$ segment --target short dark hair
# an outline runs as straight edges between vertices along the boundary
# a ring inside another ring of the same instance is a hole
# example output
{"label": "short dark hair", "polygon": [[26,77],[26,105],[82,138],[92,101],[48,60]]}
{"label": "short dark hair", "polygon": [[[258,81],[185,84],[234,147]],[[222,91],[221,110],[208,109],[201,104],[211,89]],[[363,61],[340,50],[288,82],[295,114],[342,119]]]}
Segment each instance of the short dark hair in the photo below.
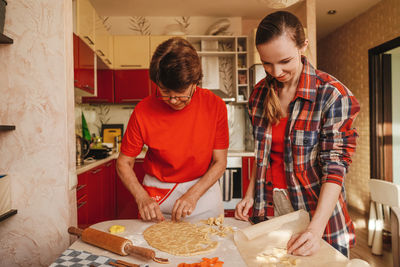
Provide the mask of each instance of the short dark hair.
{"label": "short dark hair", "polygon": [[150,65],[150,77],[152,81],[163,88],[177,92],[182,92],[189,86],[192,84],[198,84],[202,78],[202,71],[199,57],[194,47],[185,39],[178,37],[173,37],[160,44],[155,51],[152,57]]}
{"label": "short dark hair", "polygon": [[256,36],[256,45],[262,44],[280,36],[285,33],[289,35],[296,44],[297,48],[302,48],[305,42],[305,34],[303,26],[299,19],[293,14],[289,12],[285,11],[277,11],[266,16],[260,23],[257,29]]}

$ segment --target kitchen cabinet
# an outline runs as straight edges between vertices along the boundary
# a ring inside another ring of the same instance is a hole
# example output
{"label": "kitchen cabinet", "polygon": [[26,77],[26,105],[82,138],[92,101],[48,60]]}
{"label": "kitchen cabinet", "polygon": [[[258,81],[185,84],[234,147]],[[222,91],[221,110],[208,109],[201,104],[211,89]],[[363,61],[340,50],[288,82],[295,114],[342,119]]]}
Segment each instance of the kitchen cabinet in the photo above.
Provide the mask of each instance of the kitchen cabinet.
{"label": "kitchen cabinet", "polygon": [[[99,103],[110,104],[114,103],[114,74],[112,69],[108,69],[107,67],[103,68],[99,68],[96,70],[97,76],[97,96],[93,97],[82,97],[82,103]],[[98,62],[97,66],[99,66],[99,59]]]}
{"label": "kitchen cabinet", "polygon": [[96,14],[95,32],[96,38],[96,53],[108,67],[108,68],[112,68],[112,63],[113,59],[111,54],[110,51],[113,47],[110,47],[110,41],[109,41],[111,36],[108,32],[105,26],[101,17],[100,17]]}
{"label": "kitchen cabinet", "polygon": [[94,49],[95,41],[95,10],[89,0],[75,0],[73,5],[75,13],[76,31],[77,35],[88,45]]}
{"label": "kitchen cabinet", "polygon": [[103,194],[102,201],[104,205],[104,209],[103,220],[111,220],[115,219],[116,213],[116,170],[115,166],[116,160],[112,160],[104,164],[105,172],[105,174],[103,182]]}
{"label": "kitchen cabinet", "polygon": [[91,48],[76,35],[74,33],[73,37],[74,61],[74,86],[82,90],[90,95],[93,95],[95,91],[95,67],[94,65],[95,55]]}
{"label": "kitchen cabinet", "polygon": [[135,69],[131,70],[114,70],[115,99],[115,103],[136,103],[140,101],[146,97],[150,95],[150,89],[149,69]]}
{"label": "kitchen cabinet", "polygon": [[249,183],[253,169],[254,162],[255,158],[253,157],[242,157],[242,197],[245,196]]}
{"label": "kitchen cabinet", "polygon": [[77,197],[78,221],[78,226],[81,228],[85,228],[91,225],[102,221],[115,219],[116,208],[115,183],[116,179],[115,164],[115,160],[111,160],[101,165],[79,175],[78,174]]}
{"label": "kitchen cabinet", "polygon": [[[119,177],[117,177],[116,187],[117,207],[117,219],[137,219],[139,215],[139,211],[135,199],[132,195],[124,185]],[[144,159],[136,159],[134,166],[134,171],[140,183],[142,183],[145,173],[143,163],[144,165]]]}
{"label": "kitchen cabinet", "polygon": [[114,35],[114,69],[148,69],[150,61],[150,36],[121,35]]}
{"label": "kitchen cabinet", "polygon": [[248,66],[247,36],[186,36],[187,40],[195,47],[201,60],[204,76],[201,82],[201,86],[212,90],[217,95],[226,101],[234,101],[238,103],[244,103],[248,102],[249,94],[249,79]]}

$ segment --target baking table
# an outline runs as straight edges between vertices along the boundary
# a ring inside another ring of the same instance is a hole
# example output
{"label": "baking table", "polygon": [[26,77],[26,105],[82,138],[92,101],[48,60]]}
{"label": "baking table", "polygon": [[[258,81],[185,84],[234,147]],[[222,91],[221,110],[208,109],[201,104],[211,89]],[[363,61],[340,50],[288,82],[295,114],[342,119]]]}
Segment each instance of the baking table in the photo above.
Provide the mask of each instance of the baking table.
{"label": "baking table", "polygon": [[[231,233],[225,237],[221,237],[213,235],[212,239],[219,241],[219,246],[213,251],[209,253],[188,257],[176,256],[160,251],[149,246],[145,240],[144,241],[143,233],[145,229],[155,223],[152,222],[146,222],[135,219],[131,220],[115,220],[98,223],[91,226],[92,228],[106,232],[113,225],[121,225],[127,227],[123,233],[117,234],[118,235],[131,240],[134,245],[154,249],[157,257],[167,258],[170,260],[170,264],[160,264],[153,261],[144,261],[137,257],[133,256],[121,256],[83,242],[79,239],[72,244],[69,248],[71,249],[89,252],[93,254],[126,261],[137,264],[147,263],[150,267],[157,266],[177,266],[178,264],[183,262],[188,263],[200,262],[203,257],[212,258],[217,257],[224,262],[224,266],[229,267],[241,267],[246,265],[239,253],[233,240],[233,236]],[[232,226],[234,230],[245,228],[251,225],[250,223],[237,220],[233,218],[225,218],[224,225],[227,226]]]}

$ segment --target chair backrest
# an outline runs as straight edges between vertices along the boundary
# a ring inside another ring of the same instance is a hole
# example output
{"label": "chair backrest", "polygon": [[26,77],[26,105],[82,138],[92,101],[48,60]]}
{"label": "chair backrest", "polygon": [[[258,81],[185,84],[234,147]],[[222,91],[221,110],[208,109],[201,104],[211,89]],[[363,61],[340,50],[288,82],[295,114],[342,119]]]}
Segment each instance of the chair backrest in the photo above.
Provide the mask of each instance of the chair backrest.
{"label": "chair backrest", "polygon": [[400,207],[400,185],[395,184],[393,183],[378,179],[370,179],[370,184],[371,200],[381,204],[386,205],[393,207]]}

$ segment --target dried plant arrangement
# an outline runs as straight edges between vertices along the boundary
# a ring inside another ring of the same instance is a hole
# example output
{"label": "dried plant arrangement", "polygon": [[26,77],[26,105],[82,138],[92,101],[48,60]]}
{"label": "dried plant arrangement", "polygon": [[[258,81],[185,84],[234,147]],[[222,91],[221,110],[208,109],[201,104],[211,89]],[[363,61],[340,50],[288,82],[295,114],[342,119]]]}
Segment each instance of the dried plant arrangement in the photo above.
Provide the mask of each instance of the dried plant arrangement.
{"label": "dried plant arrangement", "polygon": [[176,22],[181,26],[185,33],[189,32],[187,31],[190,25],[190,16],[183,16],[178,19],[175,19]]}
{"label": "dried plant arrangement", "polygon": [[151,35],[151,25],[149,21],[149,20],[142,16],[134,16],[129,18],[129,29],[131,29],[133,31],[137,32],[141,35]]}
{"label": "dried plant arrangement", "polygon": [[111,118],[111,117],[109,114],[110,110],[110,106],[108,105],[99,105],[98,107],[97,105],[98,122],[97,121],[96,126],[98,129],[99,133],[101,132],[102,124],[107,124]]}

